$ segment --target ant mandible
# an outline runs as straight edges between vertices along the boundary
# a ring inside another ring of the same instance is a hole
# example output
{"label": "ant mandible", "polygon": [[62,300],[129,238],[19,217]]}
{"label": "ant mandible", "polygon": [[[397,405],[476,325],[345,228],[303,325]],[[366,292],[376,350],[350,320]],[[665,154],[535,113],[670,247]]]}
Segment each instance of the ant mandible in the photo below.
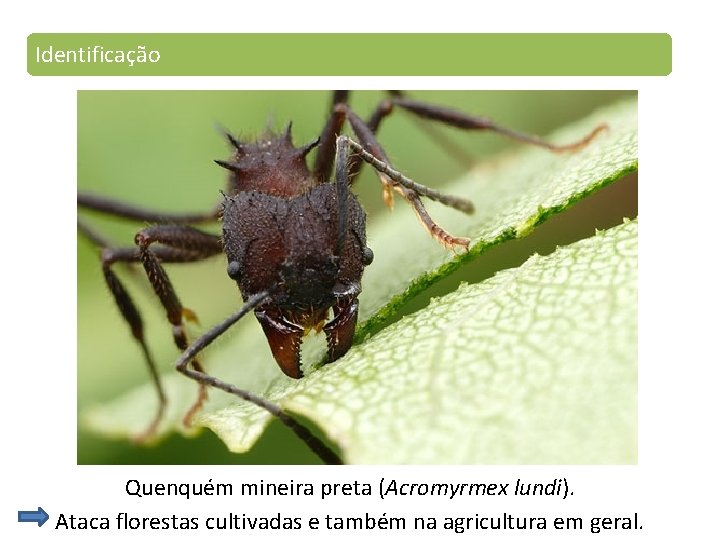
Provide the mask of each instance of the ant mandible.
{"label": "ant mandible", "polygon": [[[78,231],[100,248],[104,280],[142,352],[160,403],[150,424],[136,439],[143,441],[155,435],[168,403],[144,332],[140,312],[113,268],[114,263],[141,263],[171,325],[175,344],[181,352],[175,369],[199,383],[199,396],[184,418],[188,425],[207,397],[206,386],[211,386],[258,405],[286,424],[326,463],[338,463],[340,458],[312,433],[274,403],[204,372],[197,355],[250,311],[254,311],[280,369],[291,378],[301,378],[300,345],[308,330],[324,331],[330,362],[342,357],[350,347],[358,318],[358,299],[364,267],[372,263],[373,253],[366,243],[366,214],[350,188],[363,162],[373,166],[381,181],[386,204],[391,204],[394,191],[407,201],[431,236],[448,249],[466,250],[470,240],[451,235],[434,222],[420,199],[426,197],[466,213],[473,212],[472,202],[440,192],[411,180],[393,168],[376,135],[382,121],[399,107],[417,117],[468,130],[492,131],[515,140],[557,152],[575,151],[585,146],[606,126],[599,126],[581,140],[565,145],[554,145],[539,138],[502,127],[487,118],[474,116],[451,109],[410,99],[399,91],[391,91],[366,121],[360,118],[348,103],[349,91],[334,91],[329,118],[317,139],[301,147],[293,146],[290,124],[282,134],[270,134],[255,142],[241,141],[230,133],[224,134],[233,150],[230,160],[216,160],[217,164],[229,171],[229,183],[218,205],[209,212],[181,214],[156,212],[88,193],[78,193],[78,207],[151,224],[137,232],[134,247],[116,248],[79,219]],[[202,260],[225,252],[228,276],[238,284],[244,303],[239,310],[189,344],[183,322],[196,319],[194,313],[183,306],[162,264],[167,263],[188,263]],[[222,219],[222,235],[206,233],[192,226]],[[347,122],[356,139],[340,134]],[[308,168],[306,158],[315,149],[313,169]]]}

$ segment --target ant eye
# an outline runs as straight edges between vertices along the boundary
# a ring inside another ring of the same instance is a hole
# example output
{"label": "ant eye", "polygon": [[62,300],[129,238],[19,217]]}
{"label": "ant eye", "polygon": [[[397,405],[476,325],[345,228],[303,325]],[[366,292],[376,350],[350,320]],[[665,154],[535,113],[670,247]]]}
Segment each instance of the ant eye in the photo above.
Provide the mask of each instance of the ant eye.
{"label": "ant eye", "polygon": [[241,270],[241,264],[237,261],[233,261],[228,264],[227,271],[228,276],[232,279],[236,280],[240,278]]}
{"label": "ant eye", "polygon": [[364,246],[362,256],[362,262],[365,266],[369,265],[373,262],[374,256],[374,255],[373,251],[369,248]]}

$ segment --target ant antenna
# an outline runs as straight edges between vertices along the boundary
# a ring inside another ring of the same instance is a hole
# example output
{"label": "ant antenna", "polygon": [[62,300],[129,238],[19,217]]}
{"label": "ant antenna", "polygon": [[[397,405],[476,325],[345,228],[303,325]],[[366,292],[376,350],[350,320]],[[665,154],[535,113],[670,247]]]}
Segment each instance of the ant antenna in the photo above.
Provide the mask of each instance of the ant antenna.
{"label": "ant antenna", "polygon": [[348,145],[342,142],[342,135],[336,139],[336,162],[335,181],[338,205],[338,227],[339,227],[335,251],[336,257],[341,257],[344,250],[346,240],[346,236],[348,208],[347,202],[349,191],[349,182],[347,166],[349,159]]}

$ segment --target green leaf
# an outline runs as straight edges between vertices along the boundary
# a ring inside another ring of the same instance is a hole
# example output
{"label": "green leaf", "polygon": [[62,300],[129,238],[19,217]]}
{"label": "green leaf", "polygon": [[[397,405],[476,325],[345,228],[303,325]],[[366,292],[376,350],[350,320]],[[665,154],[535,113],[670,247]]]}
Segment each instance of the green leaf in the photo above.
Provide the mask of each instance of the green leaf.
{"label": "green leaf", "polygon": [[364,280],[365,288],[373,291],[361,299],[361,319],[368,320],[360,331],[361,336],[380,327],[411,297],[493,246],[511,239],[528,235],[540,224],[601,188],[628,174],[637,170],[637,109],[635,101],[624,101],[613,106],[600,109],[594,114],[553,134],[550,138],[553,142],[562,143],[578,140],[603,122],[610,128],[582,151],[574,154],[558,155],[535,148],[526,148],[486,164],[481,164],[445,190],[469,198],[477,208],[471,218],[434,203],[427,205],[439,224],[456,236],[472,238],[471,250],[460,255],[433,248],[426,240],[427,234],[418,226],[416,218],[399,204],[393,215],[369,228],[368,242],[376,251],[375,263],[369,267]]}
{"label": "green leaf", "polygon": [[[467,287],[373,336],[408,299],[493,245],[527,234],[548,217],[637,168],[636,102],[630,101],[607,108],[549,137],[559,143],[577,140],[604,121],[610,128],[581,152],[561,156],[530,147],[472,171],[446,190],[472,199],[478,209],[472,218],[432,204],[429,212],[452,234],[472,238],[471,250],[461,255],[448,253],[431,241],[401,200],[392,214],[371,224],[367,239],[376,255],[364,278],[358,341],[367,338],[336,363],[315,370],[311,363],[323,354],[311,347],[305,351],[307,377],[297,382],[280,375],[261,332],[251,317],[237,325],[241,328],[207,353],[208,372],[260,394],[315,421],[340,447],[347,462],[632,462],[635,458],[635,257],[631,246],[636,224],[631,224],[503,273],[481,284]],[[233,451],[246,451],[263,431],[269,418],[263,410],[213,390],[211,399],[197,419],[198,425],[212,428]],[[137,434],[146,426],[156,403],[151,387],[147,384],[116,401],[90,409],[85,419],[98,432],[122,436]],[[197,392],[194,384],[173,373],[164,378],[171,400],[162,430],[182,429],[179,422]],[[584,299],[598,310],[580,310]],[[486,303],[493,310],[487,314],[478,307]]]}
{"label": "green leaf", "polygon": [[[456,292],[434,300],[428,308],[407,317],[351,350],[344,360],[274,397],[290,409],[312,418],[344,449],[346,461],[353,463],[634,463],[636,459],[637,259],[637,222],[629,222],[542,257],[535,255],[519,268],[506,270],[479,284],[461,286]],[[209,416],[209,423],[225,438],[224,424]]]}

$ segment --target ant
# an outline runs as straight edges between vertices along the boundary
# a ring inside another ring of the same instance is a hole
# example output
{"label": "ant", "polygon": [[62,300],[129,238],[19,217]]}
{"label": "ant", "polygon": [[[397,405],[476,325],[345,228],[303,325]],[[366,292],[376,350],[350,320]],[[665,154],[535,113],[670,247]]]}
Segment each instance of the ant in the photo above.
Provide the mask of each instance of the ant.
{"label": "ant", "polygon": [[[228,131],[224,134],[233,152],[229,159],[214,161],[229,172],[228,185],[218,204],[208,212],[175,214],[154,211],[89,193],[78,193],[79,208],[148,223],[135,236],[134,247],[116,247],[79,219],[78,231],[100,249],[100,261],[106,285],[144,356],[158,397],[158,406],[149,426],[135,438],[142,442],[154,436],[168,404],[143,328],[141,313],[113,268],[116,263],[141,264],[172,328],[174,341],[181,354],[175,365],[177,371],[199,383],[198,397],[185,416],[187,426],[206,400],[208,385],[260,406],[288,426],[326,463],[340,463],[339,457],[312,433],[274,403],[204,372],[198,354],[251,310],[263,329],[277,366],[289,377],[302,378],[300,344],[309,330],[325,333],[330,363],[341,357],[350,349],[358,317],[358,299],[364,267],[372,263],[373,253],[366,243],[366,214],[350,188],[364,162],[378,173],[386,204],[391,205],[394,192],[406,200],[430,235],[448,250],[468,250],[469,239],[453,236],[438,225],[423,206],[422,196],[467,213],[473,213],[473,203],[417,183],[394,168],[376,136],[382,121],[398,108],[416,117],[467,130],[489,131],[555,152],[570,152],[583,148],[607,126],[601,125],[579,141],[563,145],[551,144],[539,138],[497,125],[492,120],[408,98],[403,91],[390,91],[366,121],[355,113],[349,103],[349,91],[334,91],[328,119],[318,138],[297,148],[292,141],[291,124],[280,134],[269,133],[253,142],[238,139]],[[237,283],[244,305],[233,314],[190,344],[183,323],[196,320],[194,313],[182,304],[165,270],[165,263],[191,263],[225,253],[228,277]],[[222,220],[221,235],[204,232],[194,226]],[[306,159],[314,149],[315,157],[311,169]],[[347,123],[354,137],[341,133]]]}

